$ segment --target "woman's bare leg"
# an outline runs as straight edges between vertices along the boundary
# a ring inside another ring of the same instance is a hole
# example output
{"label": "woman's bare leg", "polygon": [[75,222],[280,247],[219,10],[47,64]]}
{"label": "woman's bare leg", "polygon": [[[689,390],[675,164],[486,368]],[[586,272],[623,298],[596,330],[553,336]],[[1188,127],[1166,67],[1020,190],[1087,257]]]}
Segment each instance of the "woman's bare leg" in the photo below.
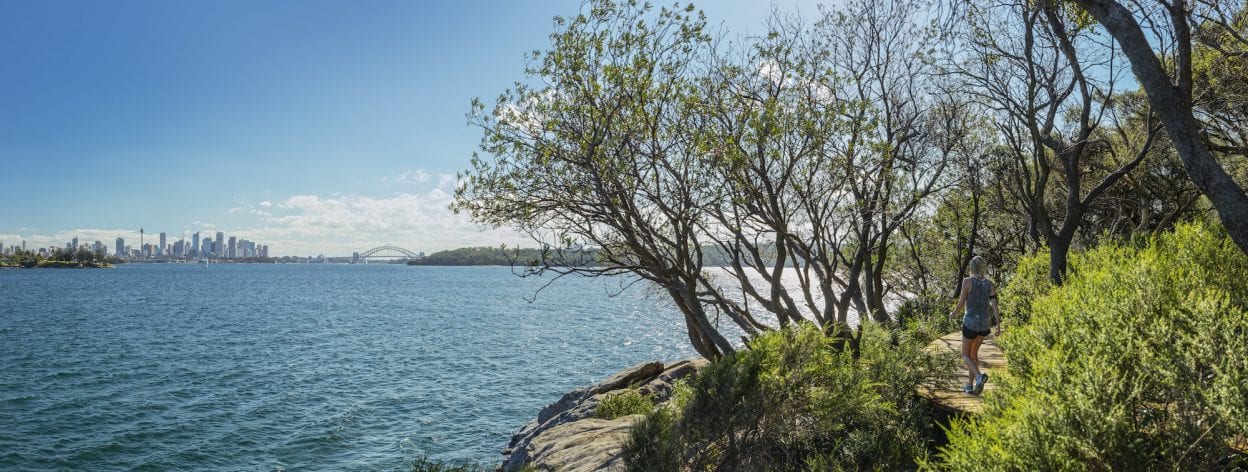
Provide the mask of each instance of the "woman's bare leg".
{"label": "woman's bare leg", "polygon": [[978,368],[978,353],[982,345],[986,339],[986,336],[980,336],[975,338],[974,342],[971,348],[971,357],[974,361]]}
{"label": "woman's bare leg", "polygon": [[974,385],[976,378],[980,373],[977,360],[977,352],[978,344],[982,342],[983,337],[977,337],[974,339],[969,339],[962,337],[962,356],[968,371],[968,384]]}

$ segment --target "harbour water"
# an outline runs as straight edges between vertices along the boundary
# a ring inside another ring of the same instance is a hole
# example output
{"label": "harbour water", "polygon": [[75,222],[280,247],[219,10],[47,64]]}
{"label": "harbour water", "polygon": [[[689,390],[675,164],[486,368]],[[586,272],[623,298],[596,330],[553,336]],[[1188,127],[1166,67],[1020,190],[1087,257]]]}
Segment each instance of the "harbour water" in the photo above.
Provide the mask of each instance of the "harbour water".
{"label": "harbour water", "polygon": [[567,391],[641,361],[692,357],[679,313],[655,295],[637,287],[621,290],[621,281],[566,277],[539,291],[550,279],[520,279],[505,267],[438,268],[395,265],[258,265],[130,264],[107,270],[0,270],[0,470],[401,470],[416,457],[497,463],[510,434]]}

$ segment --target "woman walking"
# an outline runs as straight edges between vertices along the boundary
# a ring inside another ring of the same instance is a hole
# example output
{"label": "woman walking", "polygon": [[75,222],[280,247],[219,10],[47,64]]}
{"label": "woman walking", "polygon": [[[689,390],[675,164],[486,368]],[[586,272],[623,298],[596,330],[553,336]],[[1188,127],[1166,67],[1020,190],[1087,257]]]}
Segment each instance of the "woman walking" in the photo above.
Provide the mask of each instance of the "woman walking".
{"label": "woman walking", "polygon": [[998,306],[995,285],[985,277],[986,264],[982,256],[975,256],[970,263],[971,276],[964,279],[961,284],[960,297],[954,310],[949,316],[955,316],[965,308],[963,316],[962,341],[962,356],[968,371],[968,380],[963,388],[964,392],[979,395],[982,391],[988,379],[988,375],[980,370],[978,363],[978,350],[993,326],[997,326],[995,335],[1000,335]]}

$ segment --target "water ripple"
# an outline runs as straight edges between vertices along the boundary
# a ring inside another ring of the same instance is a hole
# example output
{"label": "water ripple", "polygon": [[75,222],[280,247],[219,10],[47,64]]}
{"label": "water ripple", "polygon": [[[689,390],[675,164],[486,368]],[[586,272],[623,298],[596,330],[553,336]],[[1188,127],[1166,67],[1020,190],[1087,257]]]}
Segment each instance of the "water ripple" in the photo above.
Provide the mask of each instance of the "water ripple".
{"label": "water ripple", "polygon": [[507,268],[436,268],[395,266],[265,265],[245,266],[134,265],[99,271],[0,271],[0,341],[0,466],[0,470],[203,470],[400,469],[417,456],[495,462],[509,435],[562,393],[643,360],[690,357],[678,313],[636,289],[610,299],[613,282],[566,278],[539,294],[534,304],[527,301],[543,281],[515,278]]}

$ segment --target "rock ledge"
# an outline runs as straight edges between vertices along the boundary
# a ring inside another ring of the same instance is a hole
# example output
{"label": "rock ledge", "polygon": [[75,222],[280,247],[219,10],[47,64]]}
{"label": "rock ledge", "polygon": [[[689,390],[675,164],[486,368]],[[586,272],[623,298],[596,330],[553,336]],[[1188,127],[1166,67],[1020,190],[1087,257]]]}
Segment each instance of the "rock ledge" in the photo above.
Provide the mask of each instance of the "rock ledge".
{"label": "rock ledge", "polygon": [[666,365],[659,362],[642,363],[619,372],[607,379],[593,385],[576,389],[542,410],[537,419],[527,424],[513,436],[507,448],[503,453],[506,457],[499,470],[510,472],[520,471],[526,464],[541,470],[557,470],[561,472],[623,470],[620,452],[632,426],[642,415],[632,415],[610,420],[595,418],[597,407],[605,395],[627,389],[634,388],[644,395],[649,395],[657,405],[669,399],[673,383],[705,366],[707,362],[699,358],[683,360]]}

